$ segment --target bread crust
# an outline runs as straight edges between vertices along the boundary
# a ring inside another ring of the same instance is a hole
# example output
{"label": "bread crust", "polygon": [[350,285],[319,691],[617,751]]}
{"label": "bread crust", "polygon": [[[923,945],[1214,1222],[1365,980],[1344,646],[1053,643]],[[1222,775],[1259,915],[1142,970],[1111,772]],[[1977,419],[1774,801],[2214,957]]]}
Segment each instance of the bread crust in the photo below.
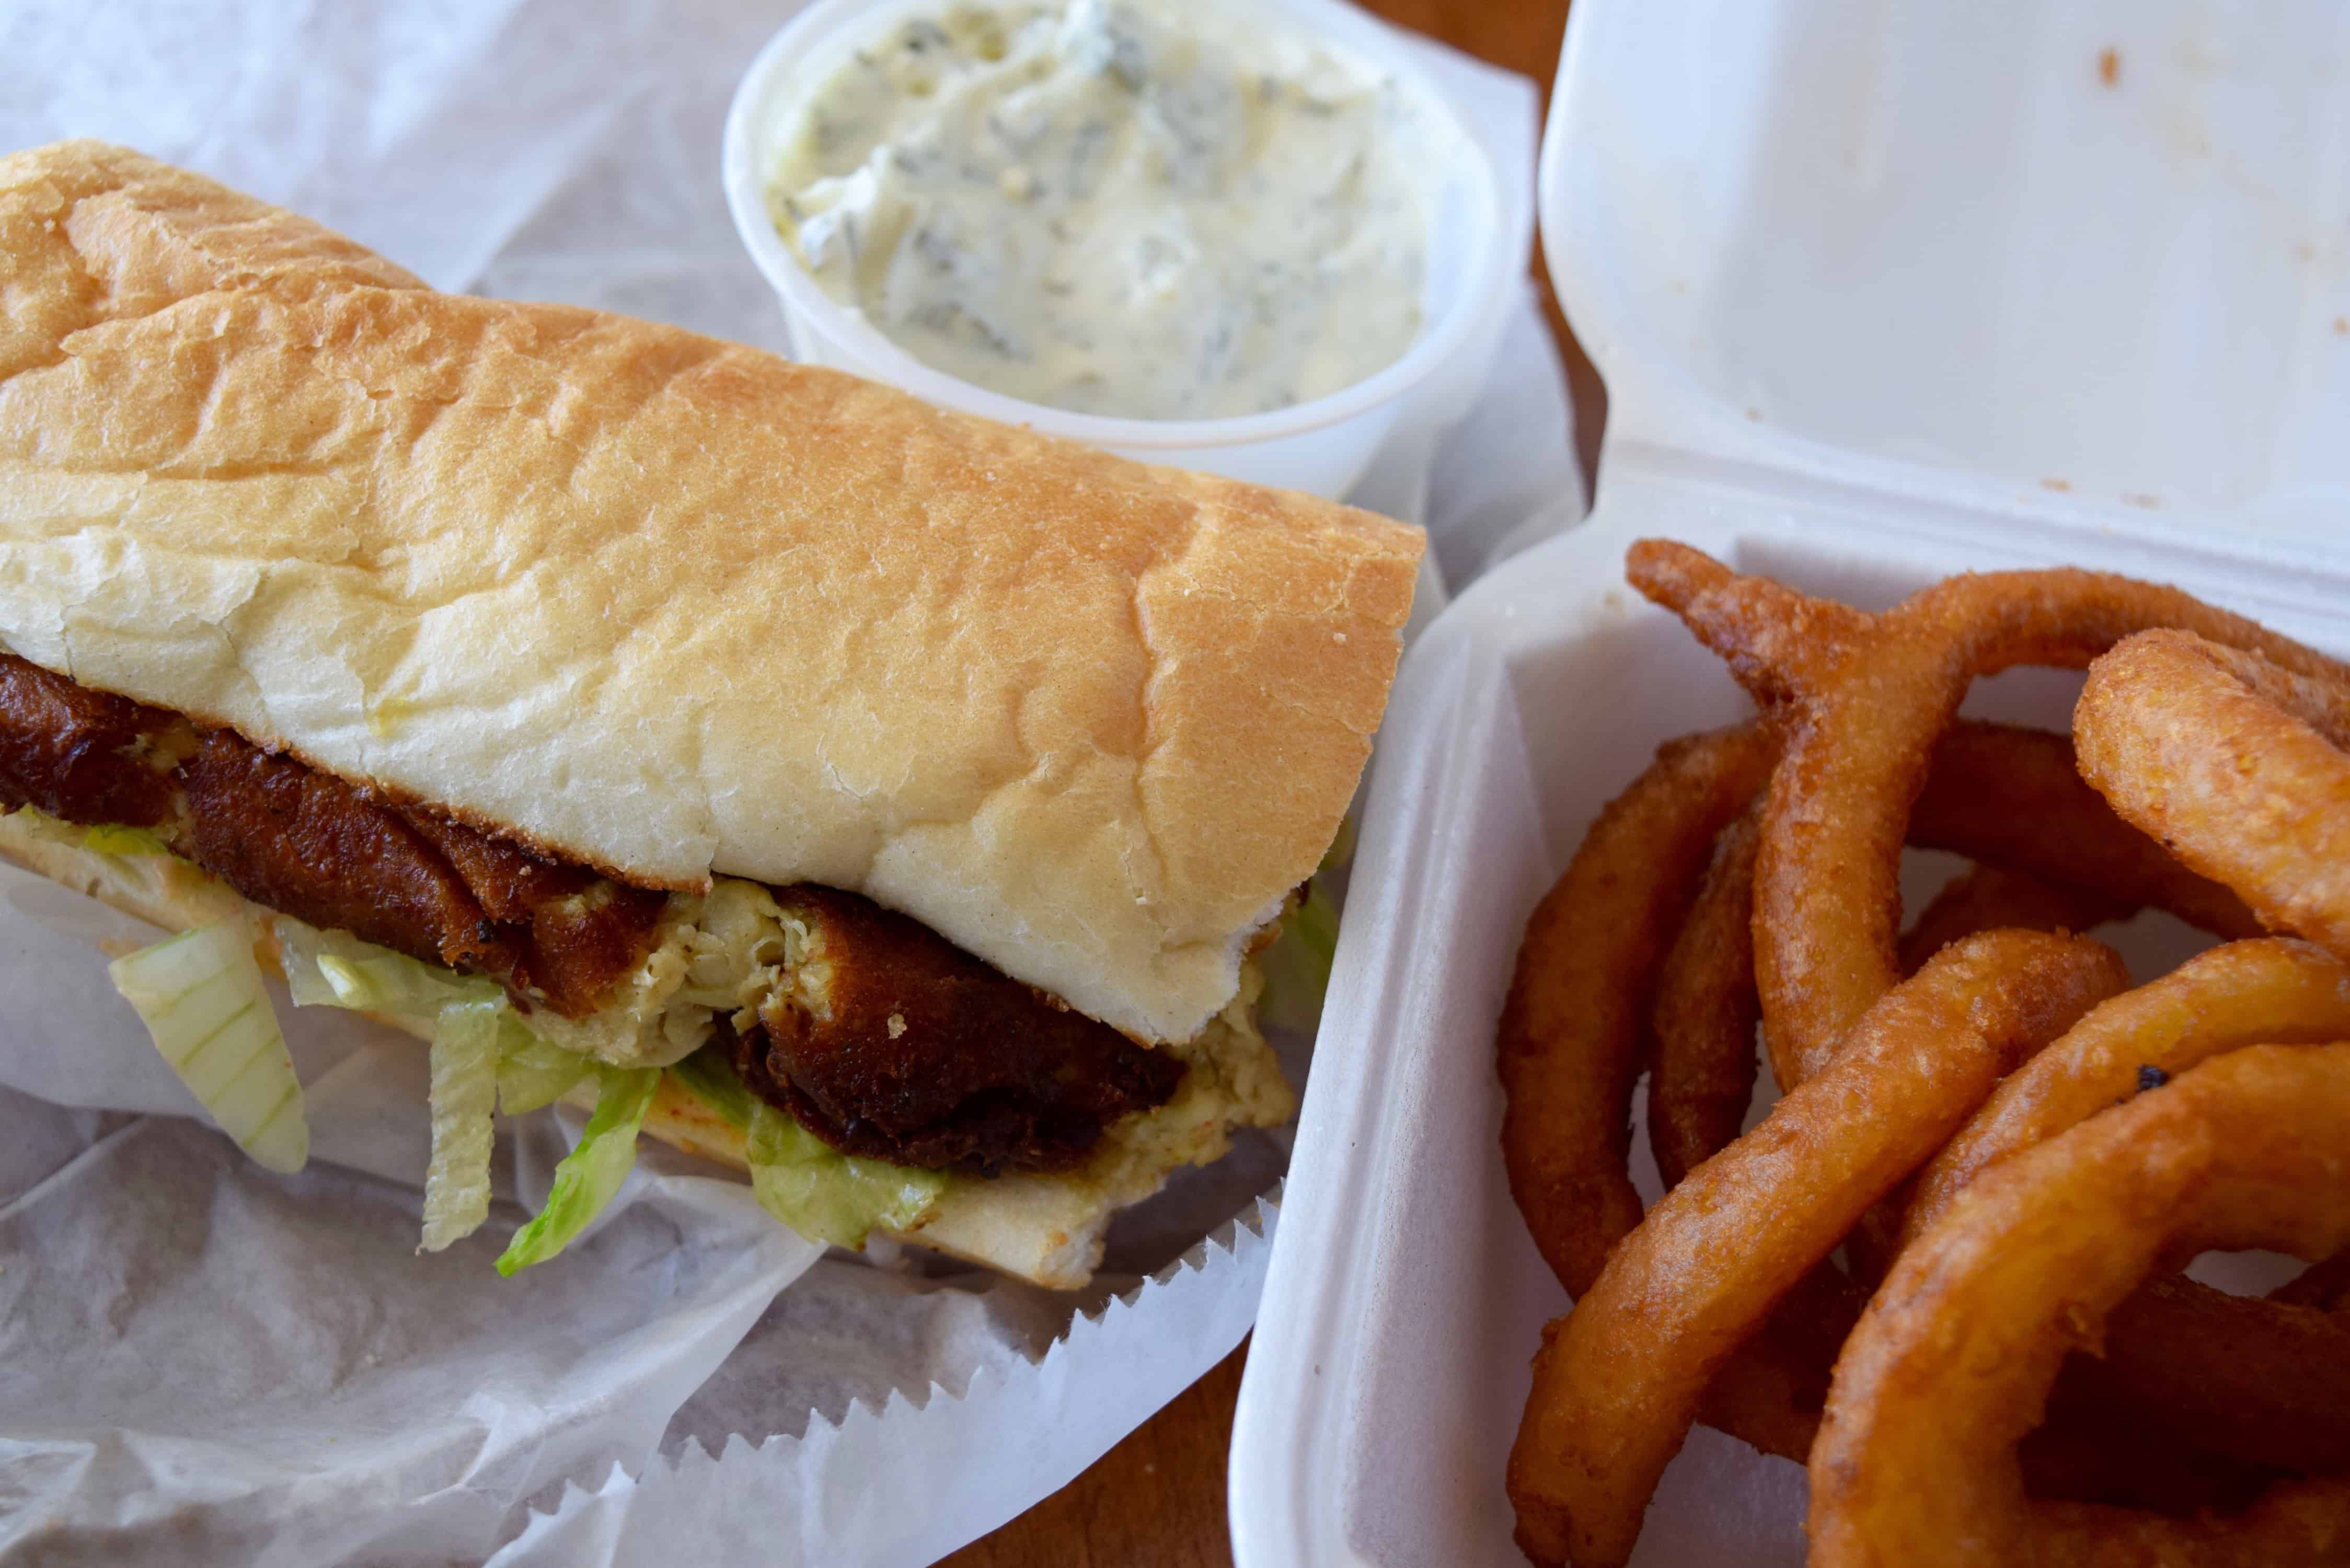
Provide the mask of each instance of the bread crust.
{"label": "bread crust", "polygon": [[667,327],[588,311],[443,295],[317,225],[115,147],[68,141],[0,160],[0,643],[85,683],[189,714],[645,885],[694,887],[714,873],[854,888],[1139,1038],[1187,1040],[1234,995],[1243,949],[1332,841],[1384,709],[1422,542],[1417,530],[1311,498],[1145,466],[928,407],[899,392]]}

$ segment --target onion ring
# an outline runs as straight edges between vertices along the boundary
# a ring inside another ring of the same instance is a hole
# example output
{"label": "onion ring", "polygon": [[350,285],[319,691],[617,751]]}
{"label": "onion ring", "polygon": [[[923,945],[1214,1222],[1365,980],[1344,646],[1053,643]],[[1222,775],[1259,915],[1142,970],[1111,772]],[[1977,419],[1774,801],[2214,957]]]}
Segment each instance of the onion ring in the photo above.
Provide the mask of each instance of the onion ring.
{"label": "onion ring", "polygon": [[[1601,814],[1571,867],[1530,923],[1503,1031],[1502,1073],[1511,1098],[1504,1136],[1521,1138],[1547,1167],[1512,1161],[1513,1187],[1538,1245],[1572,1294],[1590,1287],[1607,1250],[1639,1220],[1640,1204],[1627,1170],[1628,1111],[1639,1062],[1637,1002],[1627,1013],[1623,998],[1646,998],[1655,963],[1646,924],[1667,925],[1686,900],[1687,861],[1740,791],[1754,797],[1775,754],[1775,738],[1760,723],[1668,744],[1656,765]],[[1808,1303],[1790,1306],[1789,1319],[1833,1324],[1833,1337],[1795,1349],[1763,1338],[1727,1365],[1707,1407],[1707,1422],[1765,1451],[1801,1460],[1809,1449],[1835,1345],[1859,1309],[1857,1297],[1837,1303],[1825,1285]],[[2136,836],[2085,786],[2075,784],[2093,814],[2081,822],[2060,811],[2043,818],[2065,841]],[[1733,1056],[1743,1056],[1746,1089],[1738,1101],[1738,1117],[1690,1149],[1693,1161],[1707,1158],[1736,1136],[1751,1090],[1754,1059],[1751,1014]],[[1998,731],[1970,747],[1967,766],[2006,758],[2031,772],[2040,753]],[[1735,983],[1752,994],[1752,966],[1741,964]],[[1740,884],[1739,920],[1742,928],[1746,884]],[[2074,780],[2067,755],[2061,775]]]}
{"label": "onion ring", "polygon": [[1759,1451],[1804,1464],[1816,1435],[1837,1351],[1866,1303],[1866,1294],[1831,1264],[1823,1264],[1801,1280],[1763,1326],[1724,1360],[1706,1387],[1696,1417],[1703,1424],[1744,1441]]}
{"label": "onion ring", "polygon": [[2187,865],[2239,890],[2270,929],[2295,933],[2350,959],[2350,673],[2299,670],[2179,631],[2164,630],[2132,637],[2093,663],[2074,722],[2083,774],[2123,815],[2165,843]]}
{"label": "onion ring", "polygon": [[2013,1064],[2128,981],[2117,959],[2099,943],[2012,930],[1983,935],[1948,950],[1872,1009],[1828,1069],[1783,1099],[1762,1125],[1692,1173],[1613,1251],[1597,1282],[1546,1335],[1508,1473],[1521,1546],[1536,1563],[1620,1564],[1627,1560],[1658,1477],[1683,1441],[1716,1371],[1798,1282],[1823,1262],[1867,1209],[1924,1162]]}
{"label": "onion ring", "polygon": [[[2089,1501],[2178,1512],[2206,1507],[2242,1507],[2279,1473],[2210,1449],[2194,1438],[2138,1418],[2076,1373],[2069,1365],[2048,1423],[2029,1435],[2018,1449],[2030,1496]],[[1866,1293],[1829,1263],[1813,1271],[1773,1314],[1770,1323],[1725,1361],[1708,1386],[1698,1415],[1700,1423],[1742,1440],[1760,1452],[1805,1464],[1816,1438],[1838,1353],[1866,1302]]]}
{"label": "onion ring", "polygon": [[2312,1266],[2300,1276],[2273,1291],[2269,1300],[2334,1312],[2350,1308],[2350,1251]]}
{"label": "onion ring", "polygon": [[[1668,1190],[1740,1136],[1757,1080],[1756,1025],[1759,1014],[1752,962],[1749,913],[1757,814],[1752,811],[1721,833],[1700,892],[1659,976],[1653,1010],[1648,1114],[1650,1147]],[[1804,1463],[1816,1432],[1835,1359],[1867,1294],[1830,1265],[1822,1265],[1717,1372],[1700,1407],[1699,1420],[1767,1453]],[[2132,1501],[2196,1490],[2210,1460],[2197,1453],[2157,1450],[2085,1409],[2036,1443],[2029,1458],[2035,1480],[2057,1495],[2114,1496],[2124,1487]],[[2007,926],[2043,929],[2076,929],[2094,899],[2000,868],[1995,885],[1953,909],[1940,900],[1929,911],[1933,951],[1976,931]]]}
{"label": "onion ring", "polygon": [[[1653,1003],[1648,1115],[1651,1147],[1667,1188],[1733,1140],[1742,1127],[1756,1078],[1756,1002],[1750,936],[1752,813],[1722,831],[1695,900],[1658,975]],[[2226,891],[2178,869],[2080,782],[2064,735],[1961,722],[1938,749],[1936,779],[1917,813],[1917,826],[1929,839],[2116,872],[2195,915],[2215,909],[2242,926],[2251,918]],[[1835,1354],[1866,1295],[1836,1275],[1815,1281],[1722,1366],[1705,1397],[1700,1419],[1766,1452],[1802,1461],[1814,1432]],[[2002,870],[1999,897],[1969,905],[1976,927],[2074,928],[2100,919],[2131,912]],[[2126,1432],[2077,1436],[2085,1422],[2073,1422],[2064,1443],[2038,1443],[2033,1458],[2068,1491],[2076,1474],[2093,1474],[2109,1490],[2119,1474],[2137,1480],[2157,1469],[2151,1452],[2110,1457]],[[1971,803],[2021,796],[2033,803],[2022,831]],[[2176,1494],[2196,1478],[2177,1472],[2161,1478],[2162,1490]],[[1899,1218],[1897,1205],[1881,1229],[1887,1236]],[[1972,934],[1945,928],[1944,939]]]}
{"label": "onion ring", "polygon": [[1507,1096],[1502,1141],[1512,1191],[1540,1251],[1571,1295],[1581,1295],[1598,1276],[1609,1249],[1638,1222],[1643,1207],[1627,1174],[1629,1104],[1638,1071],[1643,1013],[1658,966],[1689,902],[1717,833],[1743,810],[1765,780],[1776,756],[1776,736],[1762,722],[1668,742],[1651,768],[1600,812],[1566,871],[1530,918],[1498,1030],[1498,1065]]}
{"label": "onion ring", "polygon": [[2236,941],[2199,954],[2168,974],[2104,1003],[2005,1080],[1970,1121],[1921,1172],[1903,1229],[1904,1244],[1914,1241],[1950,1210],[1960,1192],[1991,1166],[2043,1142],[2137,1092],[2147,1082],[2181,1074],[2208,1058],[2255,1044],[2318,1044],[2350,1038],[2350,966],[2309,944],[2284,938]]}
{"label": "onion ring", "polygon": [[[1668,1190],[1739,1137],[1758,1072],[1754,1032],[1758,1016],[1749,938],[1752,855],[1759,812],[1752,810],[1721,832],[1699,892],[1659,976],[1653,1013],[1648,1108],[1651,1147]],[[1828,1264],[1802,1281],[1765,1326],[1725,1361],[1706,1390],[1698,1418],[1763,1452],[1804,1463],[1816,1433],[1835,1355],[1866,1303],[1866,1293]]]}
{"label": "onion ring", "polygon": [[2156,1280],[2121,1303],[2107,1321],[2102,1358],[2082,1358],[2065,1373],[2106,1408],[2171,1438],[2281,1469],[2322,1474],[2350,1473],[2350,1317],[2319,1307],[2223,1293],[2179,1275]]}
{"label": "onion ring", "polygon": [[1991,1563],[2341,1563],[2350,1552],[2350,1481],[2282,1483],[2242,1514],[2181,1521],[2089,1505],[2026,1501],[2015,1445],[2040,1421],[2048,1392],[2070,1350],[2095,1347],[2103,1319],[2151,1273],[2209,1246],[2261,1246],[2320,1259],[2350,1243],[2350,1047],[2258,1045],[2215,1059],[1991,1169],[1897,1264],[1839,1358],[1826,1419],[1812,1455],[1811,1560],[1815,1568]]}
{"label": "onion ring", "polygon": [[1937,739],[1926,784],[1909,813],[1906,838],[1917,846],[1947,850],[2107,898],[2129,907],[2160,909],[2203,930],[2229,940],[2264,934],[2259,920],[2232,891],[2180,866],[2158,841],[2126,823],[2081,778],[2069,736],[2038,729],[1960,721]]}
{"label": "onion ring", "polygon": [[[1754,989],[1745,942],[1754,821],[1752,813],[1723,831],[1705,884],[1659,980],[1648,1106],[1651,1144],[1668,1189],[1738,1137],[1756,1073]],[[1814,1439],[1837,1354],[1868,1294],[1829,1262],[1806,1275],[1766,1324],[1723,1363],[1706,1390],[1698,1419],[1765,1453],[1804,1463]],[[2237,1463],[2126,1421],[2085,1399],[2075,1399],[2064,1417],[2034,1434],[2023,1458],[2036,1494],[2176,1507],[2183,1500],[2217,1501],[2236,1485]],[[1970,909],[1988,929],[2018,922],[2002,917],[2020,912],[1982,904]]]}
{"label": "onion ring", "polygon": [[1815,649],[1789,633],[1788,589],[1770,595],[1692,550],[1663,541],[1639,541],[1627,555],[1627,577],[1684,620],[1752,691],[1794,695],[1783,763],[1773,777],[1756,868],[1756,960],[1767,1040],[1781,1083],[1797,1083],[1821,1069],[1849,1026],[1897,981],[1898,858],[1936,739],[1949,727],[1973,679],[2027,663],[2081,669],[2133,632],[2175,626],[2263,654],[2296,673],[2350,682],[2350,669],[2174,588],[2070,568],[1954,576],[1870,619],[1866,635],[1856,635],[1839,616],[1820,618],[1837,631]]}
{"label": "onion ring", "polygon": [[[1541,1251],[1572,1295],[1586,1292],[1611,1248],[1639,1221],[1642,1205],[1627,1171],[1629,1106],[1639,1064],[1639,1015],[1662,948],[1720,825],[1756,797],[1776,755],[1776,736],[1757,722],[1667,743],[1652,767],[1601,812],[1567,870],[1531,919],[1501,1029],[1500,1066],[1508,1098],[1503,1137],[1513,1194]],[[1834,1350],[1860,1308],[1856,1299],[1837,1306],[1829,1355],[1798,1358],[1767,1344],[1731,1360],[1708,1408],[1711,1423],[1761,1449],[1801,1461],[1815,1431]]]}
{"label": "onion ring", "polygon": [[[1982,931],[2003,929],[2084,934],[2095,926],[2136,914],[2137,906],[2050,881],[2007,866],[1978,864],[1943,888],[1903,936],[1898,952],[1902,975],[1912,976],[1945,947]],[[1901,1219],[1908,1205],[1907,1183],[1872,1209],[1846,1245],[1852,1269],[1869,1282],[1878,1282],[1898,1251]],[[1940,791],[1930,782],[1912,821],[1933,821],[1939,794],[1962,795],[1965,791]],[[1945,742],[1961,739],[1967,727],[1960,725],[1945,736]],[[2059,838],[2076,846],[2085,841]]]}
{"label": "onion ring", "polygon": [[[2232,892],[2177,865],[2155,842],[2125,822],[2078,775],[2068,737],[2050,732],[1960,721],[1935,743],[1931,774],[1908,824],[1910,842],[1998,864],[1972,896],[1999,892],[1964,913],[1947,908],[1933,918],[1952,923],[1918,961],[1952,937],[1999,925],[2074,931],[2153,906],[2220,936],[2254,935],[2259,923]],[[1651,1144],[1668,1187],[1737,1135],[1751,1100],[1755,1076],[1752,1046],[1757,1006],[1751,932],[1732,929],[1751,910],[1752,850],[1735,826],[1725,829],[1679,936],[1659,967],[1655,982],[1648,1117]],[[1627,1077],[1615,1119],[1628,1114],[1631,1081]]]}
{"label": "onion ring", "polygon": [[[1726,1359],[1705,1391],[1698,1420],[1764,1453],[1804,1464],[1817,1435],[1837,1355],[1866,1303],[1868,1293],[1828,1262],[1807,1273],[1763,1327]],[[2025,1441],[2020,1453],[2031,1495],[2161,1508],[2167,1511],[2249,1501],[2273,1475],[2118,1414],[2060,1386],[2067,1405]]]}
{"label": "onion ring", "polygon": [[1944,887],[1902,936],[1898,950],[1899,967],[1904,975],[1913,974],[1945,946],[1980,931],[2005,927],[2039,930],[2079,932],[2134,914],[2135,909],[2122,901],[1999,865],[1977,863]]}
{"label": "onion ring", "polygon": [[1694,902],[1659,971],[1650,1018],[1651,1060],[1647,1111],[1650,1147],[1668,1190],[1741,1135],[1757,1078],[1756,1031],[1761,1011],[1753,978],[1751,913],[1753,867],[1760,810],[1752,810],[1721,832]]}
{"label": "onion ring", "polygon": [[[2287,939],[2260,939],[2208,950],[2168,974],[2103,1004],[2010,1076],[1920,1175],[1900,1233],[1903,1246],[1915,1242],[1952,1210],[1962,1191],[1991,1168],[2070,1129],[2114,1104],[2222,1054],[2260,1044],[2319,1044],[2350,1038],[2350,967],[2313,945]],[[2178,1279],[2164,1282],[2122,1305],[2108,1325],[2106,1360],[2082,1374],[2113,1401],[2185,1437],[2241,1458],[2304,1469],[2350,1468],[2350,1320],[2289,1301],[2242,1299]]]}
{"label": "onion ring", "polygon": [[1760,706],[1769,707],[1798,698],[1825,682],[1850,646],[1867,639],[1876,618],[1836,601],[1810,597],[1766,576],[1742,575],[1696,548],[1669,539],[1635,540],[1626,554],[1626,580],[1647,598],[1675,612],[1706,647],[1724,659],[1732,675]]}
{"label": "onion ring", "polygon": [[[1638,1221],[1641,1210],[1627,1170],[1629,1107],[1639,1064],[1642,1015],[1677,917],[1687,906],[1713,833],[1744,806],[1739,790],[1762,782],[1775,757],[1776,736],[1760,722],[1668,744],[1656,765],[1600,814],[1570,867],[1531,919],[1500,1030],[1500,1066],[1509,1101],[1503,1144],[1513,1192],[1544,1257],[1572,1294],[1588,1286],[1614,1242]],[[2079,780],[2065,737],[2009,727],[1960,723],[1936,743],[1934,774],[1908,826],[1918,844],[2017,864],[2158,907],[2224,935],[2257,928],[2233,895],[2178,867]],[[1738,579],[1694,551],[1684,553],[1734,585],[1759,585],[1776,604],[1817,605],[1762,579]],[[1848,633],[1859,613],[1828,604],[1819,616]],[[1785,1084],[1793,1067],[1774,1061]]]}
{"label": "onion ring", "polygon": [[[1759,1075],[1755,1042],[1761,1009],[1753,975],[1750,915],[1758,815],[1752,812],[1724,830],[1688,918],[1659,972],[1651,1019],[1650,1072],[1647,1112],[1650,1146],[1665,1188],[1673,1187],[1742,1132]],[[2004,928],[2074,933],[2136,913],[2134,907],[2002,866],[1978,865],[1949,884],[1903,938],[1903,973],[1912,974],[1942,948],[1981,931]]]}
{"label": "onion ring", "polygon": [[[1929,911],[1944,928],[1929,928],[1921,961],[1952,938],[1995,926],[2076,930],[2149,904],[2225,935],[2257,929],[2257,920],[2231,892],[2179,867],[2158,846],[2125,822],[2078,776],[2067,736],[2046,732],[1960,721],[1936,742],[1932,773],[1908,825],[1912,843],[2008,862],[1972,888],[1979,904]],[[1668,1188],[1737,1135],[1755,1083],[1754,1023],[1759,1012],[1749,918],[1752,903],[1752,834],[1735,826],[1725,830],[1679,934],[1659,969],[1652,1006],[1648,1123],[1651,1147]],[[1870,1279],[1891,1256],[1898,1207],[1864,1225],[1856,1253]],[[2124,891],[2111,899],[2039,883],[2023,869],[2061,878],[2080,877]]]}

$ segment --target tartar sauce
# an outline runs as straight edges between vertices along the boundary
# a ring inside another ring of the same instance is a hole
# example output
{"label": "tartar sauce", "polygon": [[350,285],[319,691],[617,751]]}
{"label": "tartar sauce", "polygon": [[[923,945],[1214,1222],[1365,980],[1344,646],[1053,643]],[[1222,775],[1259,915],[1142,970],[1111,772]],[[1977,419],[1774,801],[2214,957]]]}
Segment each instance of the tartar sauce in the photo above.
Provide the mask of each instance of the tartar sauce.
{"label": "tartar sauce", "polygon": [[1066,0],[948,9],[903,22],[838,68],[785,129],[769,192],[776,225],[825,290],[924,363],[999,393],[1073,411],[1134,418],[1207,420],[1277,410],[1357,383],[1401,357],[1419,330],[1432,199],[1420,111],[1400,83],[1357,57],[1256,15],[1243,19],[1211,0]]}

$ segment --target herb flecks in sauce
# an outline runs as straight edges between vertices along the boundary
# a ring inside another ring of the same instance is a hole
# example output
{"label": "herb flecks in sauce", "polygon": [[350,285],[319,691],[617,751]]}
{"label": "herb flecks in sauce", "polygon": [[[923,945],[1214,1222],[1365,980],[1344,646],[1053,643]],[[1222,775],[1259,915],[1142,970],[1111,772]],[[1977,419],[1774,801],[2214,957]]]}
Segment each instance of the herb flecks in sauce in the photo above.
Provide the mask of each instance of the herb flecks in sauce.
{"label": "herb flecks in sauce", "polygon": [[1028,401],[1088,413],[1157,419],[1222,418],[1266,411],[1326,395],[1366,379],[1401,357],[1419,330],[1430,213],[1424,125],[1403,88],[1353,57],[1278,26],[1178,0],[1066,0],[1066,4],[954,8],[910,21],[857,53],[818,91],[784,143],[770,191],[776,225],[822,286],[917,358],[962,379]]}

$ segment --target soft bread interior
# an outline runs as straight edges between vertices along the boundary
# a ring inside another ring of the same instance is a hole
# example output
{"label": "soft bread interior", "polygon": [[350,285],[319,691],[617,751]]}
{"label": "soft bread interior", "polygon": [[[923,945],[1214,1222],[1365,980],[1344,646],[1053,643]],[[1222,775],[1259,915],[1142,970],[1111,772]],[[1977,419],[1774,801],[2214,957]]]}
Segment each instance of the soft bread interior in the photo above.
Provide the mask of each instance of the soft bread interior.
{"label": "soft bread interior", "polygon": [[[1244,971],[1241,994],[1191,1041],[1171,1046],[1191,1067],[1171,1101],[1111,1125],[1085,1165],[1066,1173],[953,1179],[932,1211],[901,1238],[1053,1288],[1081,1288],[1099,1263],[1107,1226],[1115,1212],[1156,1192],[1176,1168],[1221,1158],[1238,1127],[1278,1125],[1295,1116],[1295,1095],[1253,1020],[1253,971]],[[28,815],[0,816],[0,857],[168,931],[185,930],[229,918],[250,918],[267,963],[277,966],[267,914],[195,867],[170,856],[104,854],[36,830]],[[746,1169],[743,1135],[674,1080],[665,1076],[647,1119],[646,1131],[683,1151],[734,1168]]]}
{"label": "soft bread interior", "polygon": [[930,408],[899,391],[653,324],[571,308],[441,294],[317,224],[116,147],[68,141],[0,160],[0,645],[55,672],[199,720],[643,884],[698,890],[712,874],[847,888],[909,915],[1000,969],[1139,1039],[1188,1040],[1230,1002],[1247,945],[1332,842],[1382,715],[1423,541],[1418,530],[1315,499],[1142,464]]}

